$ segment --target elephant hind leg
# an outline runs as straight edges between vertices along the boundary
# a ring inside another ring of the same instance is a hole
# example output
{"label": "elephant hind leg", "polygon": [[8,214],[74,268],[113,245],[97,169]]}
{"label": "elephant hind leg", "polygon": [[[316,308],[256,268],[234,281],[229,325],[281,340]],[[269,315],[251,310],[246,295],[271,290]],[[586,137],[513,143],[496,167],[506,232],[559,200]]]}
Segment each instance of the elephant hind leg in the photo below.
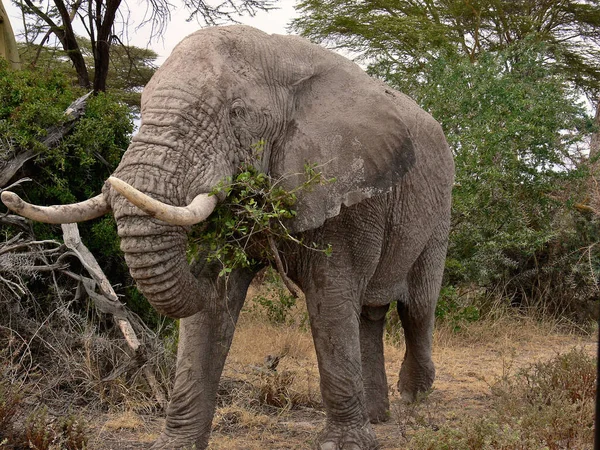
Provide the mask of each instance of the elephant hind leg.
{"label": "elephant hind leg", "polygon": [[398,301],[397,307],[404,331],[406,344],[406,351],[404,360],[401,367],[398,384],[398,389],[404,399],[410,402],[415,401],[419,393],[428,391],[432,386],[435,376],[435,370],[431,355],[435,309],[441,286],[447,245],[445,226],[439,228],[429,241],[411,269],[408,278],[408,298],[403,301]]}
{"label": "elephant hind leg", "polygon": [[387,379],[385,370],[383,340],[383,335],[386,317],[389,305],[381,306],[363,306],[360,319],[360,338],[361,356],[367,414],[371,423],[383,422],[389,420],[389,405]]}

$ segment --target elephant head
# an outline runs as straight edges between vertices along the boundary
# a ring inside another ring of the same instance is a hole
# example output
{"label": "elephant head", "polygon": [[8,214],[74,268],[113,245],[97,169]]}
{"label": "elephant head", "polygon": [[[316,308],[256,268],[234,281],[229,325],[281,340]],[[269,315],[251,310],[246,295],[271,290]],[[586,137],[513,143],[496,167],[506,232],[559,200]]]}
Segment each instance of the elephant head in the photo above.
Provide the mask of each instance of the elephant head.
{"label": "elephant head", "polygon": [[2,192],[2,200],[11,209],[36,221],[59,223],[87,220],[113,211],[126,261],[140,290],[158,311],[171,317],[186,317],[202,309],[203,288],[190,271],[185,257],[188,227],[209,217],[219,198],[207,195],[223,179],[234,175],[240,163],[250,158],[253,144],[263,141],[264,148],[256,165],[258,169],[283,182],[288,189],[303,183],[304,164],[317,164],[323,176],[337,180],[299,193],[296,218],[289,224],[292,231],[299,232],[319,227],[326,220],[338,214],[342,205],[349,206],[370,197],[389,191],[414,164],[416,140],[412,136],[405,118],[417,115],[418,106],[408,98],[370,78],[355,64],[303,39],[289,36],[269,35],[244,25],[203,29],[186,38],[159,69],[143,91],[140,126],[120,164],[97,197],[76,205],[41,207],[27,204],[12,192]]}

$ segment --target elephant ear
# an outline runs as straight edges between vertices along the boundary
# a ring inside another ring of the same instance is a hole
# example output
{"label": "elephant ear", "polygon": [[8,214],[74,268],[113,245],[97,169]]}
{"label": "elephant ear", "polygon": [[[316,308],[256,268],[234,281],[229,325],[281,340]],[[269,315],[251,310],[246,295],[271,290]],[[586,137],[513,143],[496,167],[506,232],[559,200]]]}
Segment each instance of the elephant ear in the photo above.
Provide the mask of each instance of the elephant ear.
{"label": "elephant ear", "polygon": [[271,174],[284,177],[284,185],[288,188],[297,187],[305,181],[305,167],[314,165],[324,180],[335,180],[298,191],[297,215],[290,225],[292,231],[299,232],[319,227],[326,220],[338,214],[342,205],[350,206],[370,197],[390,191],[414,165],[417,157],[416,143],[412,131],[416,121],[426,115],[413,101],[370,77],[351,61],[317,46],[303,42],[309,48],[310,60],[310,71],[305,64],[293,88],[294,102],[284,139],[270,157]]}

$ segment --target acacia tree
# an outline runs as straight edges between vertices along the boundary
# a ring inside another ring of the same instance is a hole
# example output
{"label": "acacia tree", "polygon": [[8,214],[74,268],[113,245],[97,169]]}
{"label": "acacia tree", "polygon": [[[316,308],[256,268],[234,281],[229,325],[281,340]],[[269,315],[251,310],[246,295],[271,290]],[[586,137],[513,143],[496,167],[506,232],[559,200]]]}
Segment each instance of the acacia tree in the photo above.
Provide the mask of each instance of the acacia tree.
{"label": "acacia tree", "polygon": [[[111,94],[117,99],[127,104],[134,112],[138,112],[142,90],[157,69],[155,62],[158,57],[157,53],[150,49],[118,44],[110,47],[110,67],[106,82],[110,89]],[[60,46],[19,43],[19,51],[24,65],[46,72],[54,70],[60,72],[77,84],[78,76],[74,70],[71,61],[62,57],[63,51]],[[91,42],[84,38],[79,38],[79,42],[86,65],[92,68],[94,63],[92,55]]]}
{"label": "acacia tree", "polygon": [[468,56],[473,63],[483,52],[500,50],[526,38],[532,37],[547,44],[548,64],[558,65],[565,75],[594,99],[600,86],[600,0],[382,0],[357,2],[348,0],[302,0],[298,4],[299,17],[292,22],[292,29],[314,40],[360,53],[373,65],[380,63],[379,69],[384,73],[401,71],[419,73],[427,61],[449,51]]}
{"label": "acacia tree", "polygon": [[[76,0],[71,3],[60,0],[44,0],[40,3],[29,0],[23,0],[19,4],[25,16],[33,21],[26,31],[28,43],[40,40],[43,46],[52,34],[56,37],[77,73],[79,85],[87,89],[93,87],[94,92],[106,91],[111,46],[122,45],[121,39],[129,11],[127,5],[120,0]],[[204,24],[212,25],[234,20],[234,15],[247,14],[253,15],[260,10],[268,10],[273,8],[277,0],[225,0],[214,6],[203,0],[183,0],[183,5],[190,13],[190,19],[195,19]],[[153,36],[161,35],[170,19],[171,12],[175,6],[167,0],[149,0],[147,14],[143,23],[151,27]],[[80,37],[74,31],[74,21],[78,21],[83,25],[90,43],[93,59],[93,67],[86,63]],[[91,79],[89,72],[94,71]]]}

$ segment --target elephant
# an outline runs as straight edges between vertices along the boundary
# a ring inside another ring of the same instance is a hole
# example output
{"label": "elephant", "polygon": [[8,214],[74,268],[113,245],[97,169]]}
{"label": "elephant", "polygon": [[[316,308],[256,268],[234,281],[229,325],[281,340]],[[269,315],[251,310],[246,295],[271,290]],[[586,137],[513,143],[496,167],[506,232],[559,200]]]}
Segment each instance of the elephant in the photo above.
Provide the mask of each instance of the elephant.
{"label": "elephant", "polygon": [[270,35],[248,26],[234,25],[204,28],[181,41],[143,90],[139,131],[98,196],[77,204],[43,207],[29,204],[12,192],[2,192],[2,200],[11,210],[37,221],[60,223],[88,220],[112,211],[127,265],[140,291],[161,314],[181,319],[176,374],[164,431],[151,448],[207,448],[219,381],[246,293],[258,267],[233,269],[225,282],[212,263],[187,264],[187,237],[192,225],[205,221],[223,198],[212,191],[221,181],[235,175],[242,161],[247,161],[256,142],[263,141],[263,151],[254,166],[291,189],[299,185],[305,163],[318,163],[324,177],[336,180],[297,192],[296,216],[286,225],[294,236],[333,250],[330,255],[290,242],[276,242],[278,252],[286,259],[287,275],[304,293],[317,357],[326,422],[314,446],[320,450],[367,450],[380,448],[371,424],[388,419],[389,399],[383,352],[384,325],[390,304],[395,300],[405,336],[406,352],[399,371],[398,392],[410,402],[433,385],[435,371],[431,356],[435,306],[440,291],[449,234],[451,197],[454,175],[453,156],[439,123],[405,95],[366,74],[355,62],[298,36]]}

